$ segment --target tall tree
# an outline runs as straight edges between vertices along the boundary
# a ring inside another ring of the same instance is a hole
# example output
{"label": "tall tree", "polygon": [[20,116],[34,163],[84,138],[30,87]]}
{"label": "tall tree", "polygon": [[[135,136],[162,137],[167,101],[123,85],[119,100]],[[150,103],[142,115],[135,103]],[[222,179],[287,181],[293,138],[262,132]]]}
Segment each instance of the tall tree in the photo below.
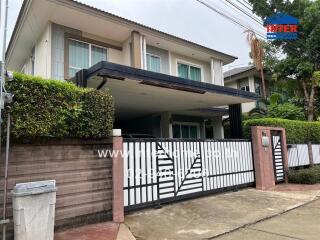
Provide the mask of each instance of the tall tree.
{"label": "tall tree", "polygon": [[320,0],[313,1],[309,0],[295,0],[291,1],[287,0],[248,0],[253,6],[253,12],[260,16],[264,19],[278,12],[283,12],[293,16],[299,19],[300,23],[298,27],[298,40],[275,40],[270,43],[279,48],[285,56],[275,64],[274,69],[277,78],[281,80],[295,80],[299,81],[300,90],[304,97],[304,105],[308,120],[312,122],[315,118],[315,106],[317,95],[317,89],[319,85],[320,57]]}
{"label": "tall tree", "polygon": [[251,56],[253,60],[255,66],[258,71],[260,71],[261,75],[262,93],[263,98],[266,99],[266,91],[264,75],[264,70],[263,61],[264,57],[263,42],[257,38],[257,37],[254,31],[250,30],[246,30],[245,33],[247,34],[246,39],[247,37],[247,42],[249,43],[251,52]]}
{"label": "tall tree", "polygon": [[[284,57],[276,63],[274,67],[277,78],[284,80],[295,80],[299,82],[299,89],[304,97],[304,106],[308,121],[312,121],[315,119],[317,92],[320,80],[320,0],[249,0],[253,7],[253,12],[264,19],[278,12],[282,12],[298,18],[300,21],[298,28],[298,40],[275,40],[271,43],[282,51]],[[310,164],[313,165],[312,148],[310,141],[308,145]]]}

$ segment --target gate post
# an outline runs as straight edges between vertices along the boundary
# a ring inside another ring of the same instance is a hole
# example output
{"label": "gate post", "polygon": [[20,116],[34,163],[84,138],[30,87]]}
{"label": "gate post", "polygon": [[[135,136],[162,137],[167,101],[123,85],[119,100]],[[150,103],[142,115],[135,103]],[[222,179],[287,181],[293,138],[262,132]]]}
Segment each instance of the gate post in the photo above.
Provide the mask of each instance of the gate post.
{"label": "gate post", "polygon": [[121,129],[113,129],[113,147],[112,152],[113,150],[112,163],[112,175],[113,193],[112,210],[113,218],[113,222],[120,223],[124,222],[124,203],[123,180],[124,171],[123,166],[123,139],[121,135]]}
{"label": "gate post", "polygon": [[[271,136],[271,131],[276,131],[281,132],[281,144],[283,165],[284,175],[284,179],[287,184],[288,162],[287,153],[286,140],[285,129],[281,128],[268,127],[256,126],[251,127],[252,139],[253,154],[255,171],[256,183],[256,188],[263,190],[271,189],[275,187],[276,180],[275,177],[275,173],[273,155]],[[263,136],[266,141],[268,138],[269,144],[263,142]]]}

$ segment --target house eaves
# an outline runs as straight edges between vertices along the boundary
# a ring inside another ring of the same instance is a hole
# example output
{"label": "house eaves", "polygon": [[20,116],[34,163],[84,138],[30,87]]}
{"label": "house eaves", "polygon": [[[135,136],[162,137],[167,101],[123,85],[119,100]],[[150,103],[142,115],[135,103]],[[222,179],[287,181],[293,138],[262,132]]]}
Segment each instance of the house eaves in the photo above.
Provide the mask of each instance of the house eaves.
{"label": "house eaves", "polygon": [[[196,43],[190,41],[161,31],[147,26],[133,21],[116,15],[102,10],[97,8],[74,0],[47,0],[64,6],[74,8],[94,15],[98,15],[102,17],[107,18],[112,21],[128,26],[135,30],[143,32],[175,42],[179,44],[187,46],[196,50],[202,51],[208,54],[215,56],[223,61],[224,65],[230,63],[237,59],[237,57],[218,51]],[[19,33],[19,29],[22,24],[30,6],[33,0],[24,0],[18,16],[16,24],[7,49],[6,56],[9,56],[11,51],[14,46],[15,39]]]}

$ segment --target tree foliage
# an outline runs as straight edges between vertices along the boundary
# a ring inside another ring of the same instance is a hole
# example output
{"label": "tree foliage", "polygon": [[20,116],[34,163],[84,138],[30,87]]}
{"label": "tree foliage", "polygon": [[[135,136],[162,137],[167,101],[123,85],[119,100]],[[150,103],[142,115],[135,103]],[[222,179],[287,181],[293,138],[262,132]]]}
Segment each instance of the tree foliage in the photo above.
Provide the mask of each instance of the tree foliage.
{"label": "tree foliage", "polygon": [[283,95],[278,93],[273,93],[267,100],[263,99],[259,100],[258,102],[258,106],[250,111],[248,114],[250,119],[263,118],[277,118],[293,120],[305,120],[305,115],[303,111],[303,107],[302,107],[297,104],[290,101],[289,102],[285,99]]}
{"label": "tree foliage", "polygon": [[284,54],[283,59],[278,60],[275,62],[269,61],[269,68],[273,71],[275,78],[286,82],[295,81],[297,82],[299,87],[295,90],[304,98],[304,107],[309,121],[314,120],[316,110],[315,105],[317,98],[317,89],[319,85],[320,57],[320,0],[313,1],[309,0],[248,0],[253,6],[253,12],[260,16],[264,19],[278,12],[286,13],[299,19],[300,23],[298,29],[298,40],[275,40],[271,42],[272,46],[275,47]]}

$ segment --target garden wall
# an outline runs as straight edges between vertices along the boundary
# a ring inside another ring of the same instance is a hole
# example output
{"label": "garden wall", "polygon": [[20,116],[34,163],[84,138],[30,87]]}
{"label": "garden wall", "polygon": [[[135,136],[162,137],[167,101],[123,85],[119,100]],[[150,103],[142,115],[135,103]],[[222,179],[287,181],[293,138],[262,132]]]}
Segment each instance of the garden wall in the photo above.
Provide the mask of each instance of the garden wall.
{"label": "garden wall", "polygon": [[[10,152],[9,177],[8,185],[9,193],[8,216],[12,218],[12,211],[11,196],[10,192],[17,183],[45,180],[56,180],[58,189],[57,193],[56,212],[56,219],[55,228],[59,229],[75,225],[112,219],[112,158],[99,158],[97,149],[112,149],[112,140],[96,141],[64,140],[62,141],[54,141],[36,144],[18,144],[13,145]],[[2,217],[3,191],[3,183],[4,164],[2,160],[0,163],[0,183],[1,187],[0,196],[0,212]],[[13,233],[13,225],[10,223],[9,230],[11,237]],[[3,154],[1,159],[5,159]]]}

